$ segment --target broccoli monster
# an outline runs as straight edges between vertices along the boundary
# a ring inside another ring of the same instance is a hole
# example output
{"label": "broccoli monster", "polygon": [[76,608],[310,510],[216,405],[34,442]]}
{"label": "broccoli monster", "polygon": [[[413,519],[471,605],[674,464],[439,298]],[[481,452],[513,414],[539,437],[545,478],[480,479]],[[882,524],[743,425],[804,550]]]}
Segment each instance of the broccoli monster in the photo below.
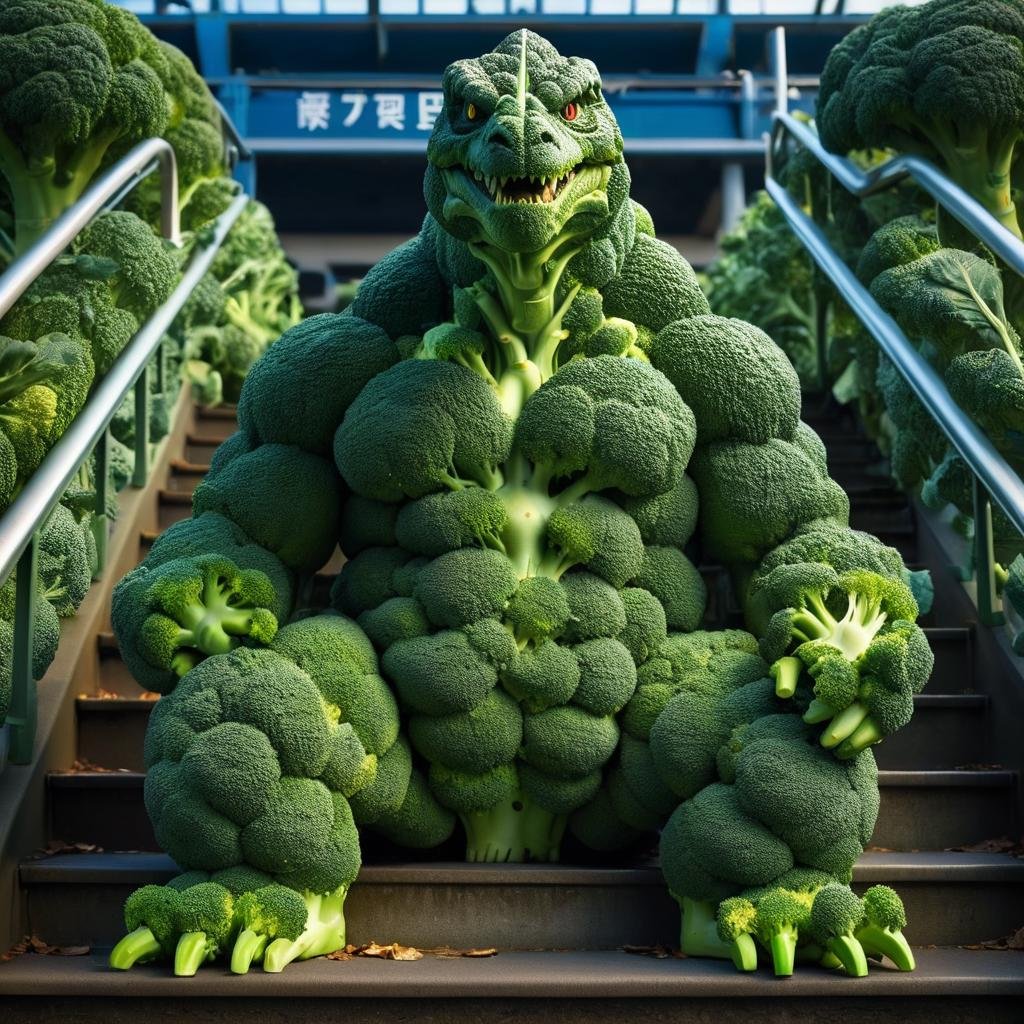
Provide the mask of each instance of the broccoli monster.
{"label": "broccoli monster", "polygon": [[[244,907],[238,963],[281,948],[311,956],[327,947],[318,922],[353,876],[320,858],[325,850],[351,868],[348,820],[375,828],[399,846],[433,846],[460,821],[471,861],[555,860],[566,830],[597,850],[677,821],[688,824],[682,852],[701,891],[676,880],[669,842],[665,865],[674,892],[687,903],[683,941],[689,953],[733,956],[716,932],[716,904],[803,866],[839,886],[870,832],[878,796],[869,751],[841,761],[804,720],[811,685],[779,697],[761,642],[774,612],[751,586],[779,562],[830,565],[864,604],[875,599],[872,573],[902,578],[899,557],[848,529],[848,499],[828,477],[822,443],[800,420],[799,381],[783,355],[758,328],[711,314],[689,265],[654,235],[650,216],[631,200],[621,137],[590,61],[562,57],[540,37],[523,30],[478,59],[456,62],[444,74],[445,105],[429,144],[425,194],[429,212],[420,234],[370,270],[345,314],[312,317],[286,332],[250,370],[239,398],[239,432],[221,446],[194,500],[194,518],[173,528],[115,595],[114,624],[126,654],[158,671],[168,695],[152,725],[155,776],[146,799],[162,843],[190,869],[246,865],[307,896],[306,943],[284,905]],[[904,694],[900,653],[915,643],[914,608],[901,606],[892,627],[902,646],[881,635],[845,661],[864,676],[856,699],[873,709]],[[707,592],[696,563],[703,555],[726,566],[748,608],[749,632],[704,629]],[[216,731],[220,748],[255,768],[243,784],[216,773],[195,746]],[[244,596],[207,602],[201,580],[255,573]],[[313,580],[339,543],[347,560],[331,587],[328,611]],[[257,627],[253,608],[272,614],[278,632]],[[784,912],[761,931],[792,934]],[[184,619],[213,617],[215,630],[192,630]],[[345,768],[324,776],[335,746]],[[813,828],[798,817],[808,802],[815,808]],[[148,949],[169,946],[152,926]],[[771,786],[754,778],[769,763]]]}

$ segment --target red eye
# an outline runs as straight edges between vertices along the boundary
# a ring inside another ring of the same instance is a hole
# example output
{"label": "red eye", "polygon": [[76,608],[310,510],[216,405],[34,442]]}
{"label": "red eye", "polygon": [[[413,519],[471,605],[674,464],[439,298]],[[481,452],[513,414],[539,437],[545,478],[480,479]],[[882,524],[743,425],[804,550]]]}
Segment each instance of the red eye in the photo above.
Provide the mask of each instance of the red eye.
{"label": "red eye", "polygon": [[578,108],[576,104],[570,101],[562,110],[562,117],[567,121],[574,121],[578,115]]}

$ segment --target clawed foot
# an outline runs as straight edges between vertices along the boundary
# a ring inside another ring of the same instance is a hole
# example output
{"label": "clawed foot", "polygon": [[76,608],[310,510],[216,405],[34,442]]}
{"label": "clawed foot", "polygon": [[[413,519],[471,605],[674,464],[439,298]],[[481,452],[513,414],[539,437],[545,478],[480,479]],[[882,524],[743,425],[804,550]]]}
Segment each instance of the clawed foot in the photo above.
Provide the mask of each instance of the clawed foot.
{"label": "clawed foot", "polygon": [[770,888],[756,889],[721,902],[715,917],[710,904],[683,899],[682,950],[689,955],[730,958],[739,971],[754,971],[760,962],[770,963],[776,976],[791,977],[797,963],[816,963],[832,969],[842,969],[850,978],[867,976],[869,960],[889,959],[899,971],[915,970],[914,954],[902,932],[906,920],[901,898],[888,886],[873,886],[861,899],[846,886],[813,877],[816,873],[797,871]]}
{"label": "clawed foot", "polygon": [[262,963],[266,972],[277,973],[293,961],[323,955],[345,946],[344,903],[346,888],[327,894],[300,893],[273,883],[235,897],[225,886],[206,880],[183,889],[167,886],[148,885],[132,893],[125,905],[125,921],[129,931],[111,951],[110,966],[123,971],[139,963],[161,960],[171,961],[176,976],[193,976],[202,964],[222,957],[228,960],[232,973],[245,974],[254,963]]}

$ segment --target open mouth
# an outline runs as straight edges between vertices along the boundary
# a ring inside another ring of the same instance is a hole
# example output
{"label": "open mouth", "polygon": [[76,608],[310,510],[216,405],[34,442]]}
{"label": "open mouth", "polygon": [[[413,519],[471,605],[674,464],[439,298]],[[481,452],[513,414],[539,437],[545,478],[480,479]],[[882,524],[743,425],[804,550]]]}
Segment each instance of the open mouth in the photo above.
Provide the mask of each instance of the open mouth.
{"label": "open mouth", "polygon": [[583,165],[579,164],[561,176],[542,176],[514,177],[488,176],[477,170],[462,168],[464,174],[493,202],[498,205],[519,204],[545,204],[553,202],[559,194],[574,178]]}

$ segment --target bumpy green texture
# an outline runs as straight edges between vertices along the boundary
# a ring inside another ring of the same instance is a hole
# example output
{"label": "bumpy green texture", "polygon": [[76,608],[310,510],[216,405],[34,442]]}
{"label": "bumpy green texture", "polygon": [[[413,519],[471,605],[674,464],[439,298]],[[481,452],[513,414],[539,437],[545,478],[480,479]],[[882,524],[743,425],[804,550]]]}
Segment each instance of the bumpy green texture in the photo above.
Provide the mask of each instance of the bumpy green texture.
{"label": "bumpy green texture", "polygon": [[[175,843],[185,787],[201,796],[211,860],[190,863],[194,826],[183,866],[250,865],[295,888],[338,885],[346,880],[282,871],[277,858],[293,848],[300,861],[331,842],[340,804],[399,844],[433,846],[460,820],[470,861],[555,860],[566,829],[595,850],[618,847],[665,825],[688,838],[663,850],[669,880],[681,900],[719,901],[806,864],[843,883],[873,824],[878,795],[870,752],[839,761],[802,717],[811,683],[780,695],[761,643],[773,614],[747,585],[781,563],[859,575],[849,588],[874,607],[867,574],[903,568],[896,554],[848,530],[846,496],[828,479],[821,442],[801,421],[798,377],[767,335],[743,322],[712,316],[687,263],[652,235],[650,217],[630,200],[620,136],[589,61],[562,58],[544,39],[525,31],[512,34],[489,55],[455,64],[444,75],[445,104],[430,141],[424,229],[369,272],[344,315],[314,317],[286,333],[254,367],[241,392],[238,433],[221,447],[195,500],[195,518],[176,528],[115,594],[115,626],[127,656],[153,665],[170,691],[151,730],[174,786],[151,782],[147,799],[162,842]],[[903,653],[915,644],[914,608],[893,600],[902,620],[862,652],[874,692],[902,693]],[[722,562],[749,608],[750,631],[713,629],[700,558]],[[251,771],[218,784],[193,745],[229,725]],[[207,601],[201,579],[234,580],[224,560],[250,585],[235,604],[267,627],[238,629]],[[683,930],[687,952],[732,955],[715,932],[715,907],[705,901]],[[287,919],[268,911],[246,919],[240,963]],[[315,606],[324,589],[312,583],[339,540],[347,559],[329,591],[334,613]],[[217,621],[170,652],[154,642],[187,625],[181,613]],[[346,721],[376,766],[372,781],[353,771]],[[241,823],[214,817],[256,807],[250,791],[276,794]],[[376,710],[349,703],[355,678]],[[673,871],[694,864],[692,890]],[[195,737],[192,705],[208,725]],[[702,946],[701,919],[715,939]]]}
{"label": "bumpy green texture", "polygon": [[1009,230],[1020,237],[1021,231],[1012,194],[1011,173],[1024,123],[1024,6],[1016,0],[932,0],[918,8],[891,6],[845,37],[833,50],[822,73],[817,120],[824,145],[839,153],[876,148],[920,154],[936,162]]}

